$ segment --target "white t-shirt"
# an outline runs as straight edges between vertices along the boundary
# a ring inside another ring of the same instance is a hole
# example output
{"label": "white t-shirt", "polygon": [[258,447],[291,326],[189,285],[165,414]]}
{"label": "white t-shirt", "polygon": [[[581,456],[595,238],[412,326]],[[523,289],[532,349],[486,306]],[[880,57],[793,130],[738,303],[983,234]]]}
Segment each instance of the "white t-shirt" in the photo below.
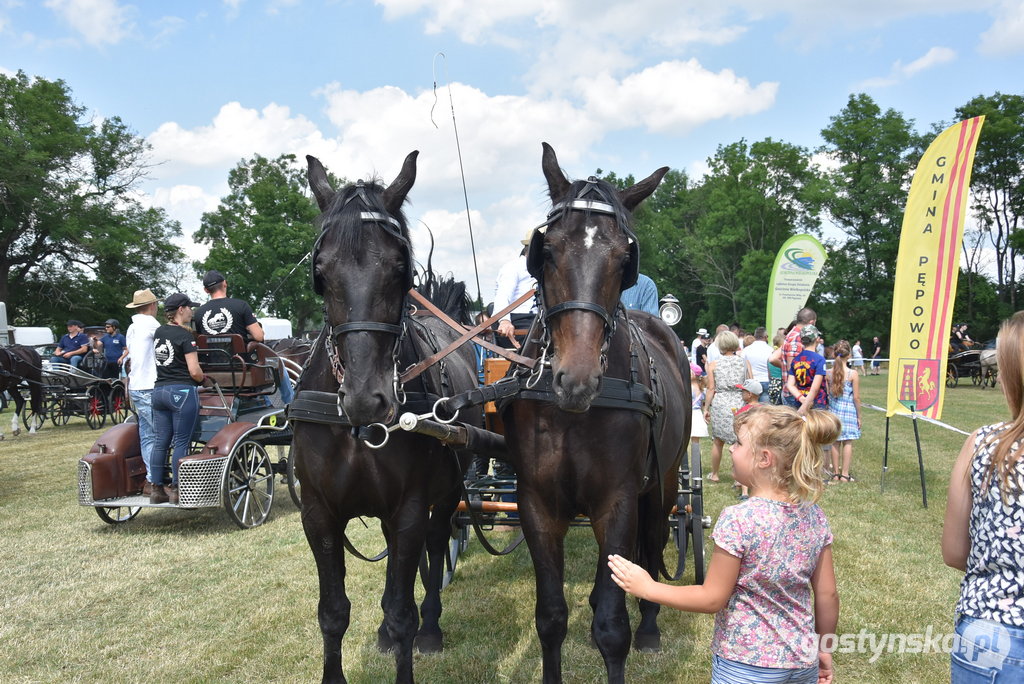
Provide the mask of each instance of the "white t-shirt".
{"label": "white t-shirt", "polygon": [[131,362],[129,377],[129,391],[153,390],[156,380],[156,368],[153,339],[155,331],[161,326],[153,316],[142,314],[135,314],[132,318],[132,322],[126,333],[126,346]]}
{"label": "white t-shirt", "polygon": [[753,343],[745,347],[742,352],[743,357],[748,361],[751,367],[753,379],[759,382],[769,382],[768,365],[768,360],[772,352],[771,348],[764,340],[755,340]]}

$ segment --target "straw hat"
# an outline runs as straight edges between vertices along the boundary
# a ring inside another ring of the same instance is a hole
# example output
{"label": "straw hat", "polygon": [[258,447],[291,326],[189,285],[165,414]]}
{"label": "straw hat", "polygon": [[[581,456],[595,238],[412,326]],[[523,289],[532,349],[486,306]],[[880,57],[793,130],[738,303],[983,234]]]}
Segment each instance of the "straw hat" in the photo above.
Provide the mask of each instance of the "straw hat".
{"label": "straw hat", "polygon": [[525,246],[530,244],[535,228],[530,228],[525,235],[525,237],[521,240],[521,244]]}
{"label": "straw hat", "polygon": [[126,307],[132,309],[144,306],[157,302],[158,299],[149,288],[142,290],[138,290],[134,292],[133,299]]}

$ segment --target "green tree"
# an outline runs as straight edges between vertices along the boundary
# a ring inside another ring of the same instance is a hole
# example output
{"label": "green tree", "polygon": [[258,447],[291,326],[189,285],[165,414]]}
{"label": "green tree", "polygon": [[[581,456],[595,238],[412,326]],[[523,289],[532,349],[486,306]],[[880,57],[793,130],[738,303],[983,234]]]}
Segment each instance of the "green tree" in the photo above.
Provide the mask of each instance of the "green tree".
{"label": "green tree", "polygon": [[211,245],[206,260],[193,264],[199,275],[209,269],[221,270],[230,283],[229,294],[247,301],[267,314],[290,319],[300,330],[312,327],[319,319],[319,303],[310,286],[308,254],[316,237],[315,222],[320,213],[308,190],[305,170],[297,165],[295,155],[282,155],[272,160],[257,155],[251,159],[241,161],[229,174],[230,193],[222,199],[219,208],[203,215],[200,229],[195,234],[195,241]]}
{"label": "green tree", "polygon": [[882,111],[869,95],[851,95],[846,106],[821,133],[826,143],[821,149],[837,166],[826,173],[825,210],[832,223],[846,235],[846,240],[829,243],[830,254],[823,273],[821,290],[825,292],[818,314],[826,329],[851,338],[887,334],[891,316],[892,294],[902,218],[911,174],[921,153],[923,140],[914,133],[911,122],[894,110]]}
{"label": "green tree", "polygon": [[[981,115],[986,117],[978,142],[971,183],[974,210],[981,229],[987,237],[995,252],[996,285],[1000,301],[1009,305],[1007,315],[1017,310],[1016,261],[1024,246],[1024,233],[1020,230],[1024,209],[1024,96],[997,93],[991,96],[978,96],[956,110],[957,119],[962,120]],[[973,278],[967,284],[973,285]]]}
{"label": "green tree", "polygon": [[125,315],[124,305],[135,289],[147,287],[163,291],[171,281],[173,269],[184,255],[170,240],[182,233],[177,222],[169,221],[162,210],[142,207],[132,192],[146,173],[147,145],[117,117],[94,123],[85,121],[85,109],[73,102],[70,88],[61,80],[30,79],[22,71],[12,77],[0,75],[0,301],[6,301],[11,318],[17,323],[61,325],[71,315],[87,321]]}

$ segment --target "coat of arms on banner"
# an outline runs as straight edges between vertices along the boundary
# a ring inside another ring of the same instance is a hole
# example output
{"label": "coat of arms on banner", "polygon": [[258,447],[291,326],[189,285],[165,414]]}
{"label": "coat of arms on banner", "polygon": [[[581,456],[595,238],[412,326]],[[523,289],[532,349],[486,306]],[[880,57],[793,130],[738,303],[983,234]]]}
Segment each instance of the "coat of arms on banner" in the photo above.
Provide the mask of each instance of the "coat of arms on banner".
{"label": "coat of arms on banner", "polygon": [[934,405],[938,400],[940,388],[940,384],[943,380],[939,376],[940,361],[936,359],[900,359],[898,366],[899,382],[899,402],[913,411],[922,412]]}

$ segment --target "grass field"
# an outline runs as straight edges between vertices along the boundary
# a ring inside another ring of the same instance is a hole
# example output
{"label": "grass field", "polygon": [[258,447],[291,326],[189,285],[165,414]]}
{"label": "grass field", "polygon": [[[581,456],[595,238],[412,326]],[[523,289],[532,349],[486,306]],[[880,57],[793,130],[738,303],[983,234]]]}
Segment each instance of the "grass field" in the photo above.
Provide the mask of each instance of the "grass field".
{"label": "grass field", "polygon": [[[135,520],[120,526],[107,525],[90,509],[76,505],[76,462],[99,435],[77,418],[64,428],[45,427],[37,436],[9,436],[0,445],[0,520],[4,537],[0,553],[0,682],[170,682],[315,681],[320,674],[321,640],[316,622],[317,580],[297,510],[280,486],[272,516],[263,527],[239,531],[222,510],[178,511],[144,509]],[[920,423],[929,505],[922,507],[912,424],[902,417],[891,420],[889,469],[884,494],[878,490],[886,422],[883,413],[865,410],[864,436],[855,447],[854,472],[860,482],[830,487],[822,503],[832,525],[841,602],[839,633],[860,634],[949,633],[961,574],[942,565],[939,545],[948,474],[964,436],[926,423]],[[492,558],[472,540],[451,586],[445,590],[446,651],[440,655],[416,656],[416,677],[423,682],[527,682],[540,680],[540,651],[533,625],[533,576],[525,545],[510,557]],[[630,682],[707,682],[709,677],[712,616],[693,615],[662,611],[663,649],[659,654],[631,654],[627,667]],[[375,650],[384,565],[350,561],[348,583],[353,618],[344,649],[346,674],[352,682],[392,681],[393,661]],[[571,530],[566,588],[571,614],[563,658],[566,682],[604,682],[601,656],[587,645],[590,616],[588,598],[597,550],[588,529]],[[910,654],[837,653],[836,677],[848,682],[948,682],[948,654]],[[1000,391],[961,385],[946,394],[945,422],[967,431],[1007,416]],[[735,500],[725,459],[722,484],[707,487],[707,512],[714,517]],[[365,551],[377,552],[383,543],[373,520],[349,525],[352,538]],[[864,378],[861,395],[866,403],[883,405],[886,376]],[[704,443],[705,468],[711,445]],[[9,412],[0,417],[9,428]]]}

